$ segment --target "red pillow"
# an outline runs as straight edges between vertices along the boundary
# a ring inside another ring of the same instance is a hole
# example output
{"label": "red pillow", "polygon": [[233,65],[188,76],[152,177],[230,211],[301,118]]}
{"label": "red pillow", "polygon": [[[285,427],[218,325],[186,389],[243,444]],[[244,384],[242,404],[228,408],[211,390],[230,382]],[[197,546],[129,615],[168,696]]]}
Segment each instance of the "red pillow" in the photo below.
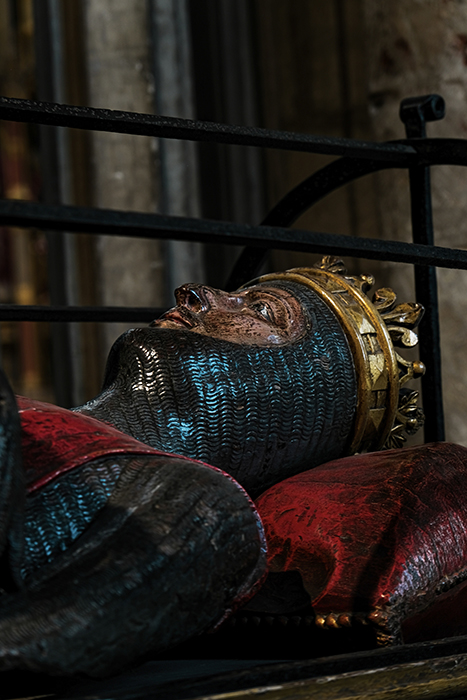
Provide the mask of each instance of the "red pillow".
{"label": "red pillow", "polygon": [[467,448],[447,443],[434,443],[425,446],[360,455],[333,461],[288,479],[272,487],[259,497],[257,505],[265,527],[269,550],[269,563],[271,572],[298,571],[309,594],[318,626],[335,628],[351,626],[356,622],[375,625],[379,644],[418,640],[467,633]]}

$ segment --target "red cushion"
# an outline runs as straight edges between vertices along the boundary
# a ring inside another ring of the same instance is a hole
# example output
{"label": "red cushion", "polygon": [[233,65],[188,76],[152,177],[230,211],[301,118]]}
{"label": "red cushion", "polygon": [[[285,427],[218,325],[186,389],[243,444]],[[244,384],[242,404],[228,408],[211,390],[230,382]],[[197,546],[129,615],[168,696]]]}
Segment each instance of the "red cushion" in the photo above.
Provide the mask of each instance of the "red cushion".
{"label": "red cushion", "polygon": [[[459,602],[453,592],[446,596],[446,589],[460,588],[462,581],[467,580],[467,449],[453,444],[437,443],[414,448],[359,455],[331,462],[291,478],[269,489],[256,502],[265,527],[269,550],[269,564],[272,571],[299,571],[320,625],[334,627],[351,624],[355,619],[376,624],[381,643],[398,640],[402,622],[410,629],[409,619],[417,613],[420,621],[416,631],[420,639],[420,624],[430,625],[420,617],[420,612],[429,608],[432,613],[438,604],[446,606],[451,598],[457,610]],[[437,635],[450,633],[448,623]],[[465,626],[457,620],[457,628]]]}

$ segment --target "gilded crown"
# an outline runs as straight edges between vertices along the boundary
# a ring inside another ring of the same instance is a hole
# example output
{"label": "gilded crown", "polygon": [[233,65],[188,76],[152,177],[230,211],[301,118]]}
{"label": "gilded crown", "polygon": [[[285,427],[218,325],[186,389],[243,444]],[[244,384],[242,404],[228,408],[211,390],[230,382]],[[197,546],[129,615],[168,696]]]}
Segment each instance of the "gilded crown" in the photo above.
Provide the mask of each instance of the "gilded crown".
{"label": "gilded crown", "polygon": [[396,304],[396,295],[389,287],[376,290],[371,301],[366,294],[374,284],[374,279],[371,275],[349,276],[342,260],[330,256],[326,256],[312,268],[294,268],[282,273],[275,273],[262,276],[256,282],[286,280],[301,283],[312,289],[332,308],[344,330],[354,358],[357,377],[358,393],[357,410],[353,438],[347,454],[402,446],[406,439],[404,432],[411,436],[424,424],[423,411],[417,406],[418,392],[404,388],[407,382],[424,374],[426,368],[421,361],[410,362],[400,356],[395,348],[412,348],[418,344],[418,338],[413,330],[418,324],[424,313],[423,307],[417,303]]}

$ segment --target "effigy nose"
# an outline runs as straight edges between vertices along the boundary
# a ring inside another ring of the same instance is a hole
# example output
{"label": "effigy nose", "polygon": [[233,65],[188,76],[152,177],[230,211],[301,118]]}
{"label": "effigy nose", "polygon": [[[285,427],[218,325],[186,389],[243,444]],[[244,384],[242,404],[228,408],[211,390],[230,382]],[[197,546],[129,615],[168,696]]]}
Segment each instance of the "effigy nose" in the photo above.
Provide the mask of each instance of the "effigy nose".
{"label": "effigy nose", "polygon": [[181,286],[175,290],[175,295],[178,306],[182,306],[195,313],[204,312],[215,309],[227,312],[237,310],[243,303],[243,299],[236,295],[204,285],[190,283]]}
{"label": "effigy nose", "polygon": [[183,306],[189,310],[195,312],[205,311],[209,309],[211,305],[207,289],[204,285],[194,284],[185,284],[175,290],[176,305]]}

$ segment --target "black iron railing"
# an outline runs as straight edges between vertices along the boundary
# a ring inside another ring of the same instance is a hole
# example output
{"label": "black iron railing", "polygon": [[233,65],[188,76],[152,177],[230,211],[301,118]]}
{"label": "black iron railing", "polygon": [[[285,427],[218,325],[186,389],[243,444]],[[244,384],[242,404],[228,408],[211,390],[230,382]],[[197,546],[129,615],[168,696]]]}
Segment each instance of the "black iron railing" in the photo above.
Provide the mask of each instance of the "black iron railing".
{"label": "black iron railing", "polygon": [[382,160],[406,159],[408,165],[412,156],[416,160],[416,151],[408,145],[377,143],[341,138],[334,138],[269,130],[265,129],[196,121],[147,114],[55,104],[7,98],[0,98],[0,115],[2,119],[47,125],[158,137],[262,147],[317,153],[340,156],[378,158]]}
{"label": "black iron railing", "polygon": [[[301,151],[341,156],[336,160],[301,183],[278,203],[259,226],[130,212],[60,205],[54,206],[15,200],[0,200],[0,224],[68,232],[232,244],[246,246],[225,286],[233,289],[254,277],[269,248],[277,248],[409,263],[415,266],[417,299],[428,308],[421,335],[421,355],[428,371],[422,386],[427,432],[432,440],[444,440],[438,318],[435,267],[467,269],[467,251],[434,246],[429,175],[429,166],[442,164],[467,166],[467,140],[425,138],[425,121],[443,118],[445,102],[437,95],[403,101],[400,115],[406,125],[408,139],[387,143],[376,143],[347,139],[316,136],[142,114],[0,98],[0,119],[47,125],[161,137]],[[409,169],[414,243],[407,243],[354,237],[287,228],[309,207],[337,188],[367,174],[393,168]],[[150,321],[162,310],[91,307],[27,307],[4,305],[0,307],[0,320],[87,321]]]}

